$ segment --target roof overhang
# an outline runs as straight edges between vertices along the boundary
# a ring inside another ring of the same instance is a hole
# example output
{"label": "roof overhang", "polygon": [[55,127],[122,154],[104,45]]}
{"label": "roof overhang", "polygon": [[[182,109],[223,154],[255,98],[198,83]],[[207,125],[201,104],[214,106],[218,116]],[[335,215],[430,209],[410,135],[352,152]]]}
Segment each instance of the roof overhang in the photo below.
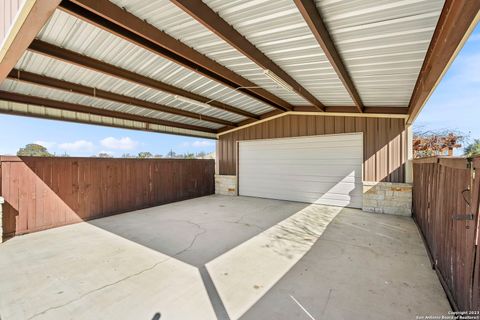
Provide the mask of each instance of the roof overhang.
{"label": "roof overhang", "polygon": [[25,0],[0,47],[0,113],[37,117],[209,138],[284,115],[297,114],[405,118],[408,124],[412,123],[479,20],[480,1],[442,0],[401,2],[382,5],[373,0],[348,7],[320,1],[304,0],[238,4],[220,1],[158,0],[62,0],[46,1]]}

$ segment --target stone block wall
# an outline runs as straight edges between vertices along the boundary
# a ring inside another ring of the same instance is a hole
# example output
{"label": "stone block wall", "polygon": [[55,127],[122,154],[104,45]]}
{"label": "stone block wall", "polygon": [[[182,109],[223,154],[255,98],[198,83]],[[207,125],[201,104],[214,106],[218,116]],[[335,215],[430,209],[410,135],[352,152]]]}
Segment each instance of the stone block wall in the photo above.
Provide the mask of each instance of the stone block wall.
{"label": "stone block wall", "polygon": [[229,195],[236,196],[237,194],[237,177],[234,175],[215,175],[215,192],[216,194],[225,195]]}
{"label": "stone block wall", "polygon": [[365,181],[363,184],[363,210],[369,212],[398,215],[411,216],[412,210],[412,185],[405,183],[377,182],[369,182]]}

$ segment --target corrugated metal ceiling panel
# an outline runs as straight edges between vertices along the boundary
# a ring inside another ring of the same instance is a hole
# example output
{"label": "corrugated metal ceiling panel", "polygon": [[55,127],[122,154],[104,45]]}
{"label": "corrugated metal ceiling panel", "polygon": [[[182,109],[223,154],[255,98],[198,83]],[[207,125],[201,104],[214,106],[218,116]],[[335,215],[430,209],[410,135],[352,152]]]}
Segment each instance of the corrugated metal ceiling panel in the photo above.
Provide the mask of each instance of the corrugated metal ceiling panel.
{"label": "corrugated metal ceiling panel", "polygon": [[444,3],[444,0],[404,0],[400,1],[378,0],[332,1],[316,0],[317,6],[341,55],[365,105],[370,106],[408,106],[409,101]]}
{"label": "corrugated metal ceiling panel", "polygon": [[205,55],[272,93],[290,103],[304,105],[309,103],[299,95],[281,88],[269,78],[264,75],[263,69],[235,49],[195,20],[168,0],[112,0],[110,1],[139,17]]}
{"label": "corrugated metal ceiling panel", "polygon": [[171,121],[216,129],[217,129],[223,126],[205,121],[188,118],[181,116],[169,114],[157,111],[150,110],[132,105],[124,104],[74,93],[71,93],[59,90],[17,81],[6,79],[0,86],[1,90],[44,98],[89,106],[96,108],[132,114],[152,118]]}
{"label": "corrugated metal ceiling panel", "polygon": [[213,133],[203,132],[166,126],[150,124],[147,129],[146,124],[141,122],[120,119],[102,116],[98,116],[84,113],[61,110],[45,107],[6,101],[0,101],[0,112],[27,115],[25,116],[39,117],[64,121],[85,122],[91,124],[111,126],[140,130],[144,130],[172,134],[203,137],[206,138],[215,139],[216,135]]}
{"label": "corrugated metal ceiling panel", "polygon": [[133,97],[155,103],[162,104],[175,108],[182,109],[209,116],[215,117],[234,122],[238,122],[247,118],[215,108],[207,108],[182,102],[174,99],[173,95],[147,87],[116,78],[71,64],[35,53],[27,51],[16,65],[17,69],[23,70],[51,77],[116,93]]}
{"label": "corrugated metal ceiling panel", "polygon": [[297,8],[292,0],[278,0],[274,1],[264,0],[236,0],[232,1],[214,0],[205,0],[207,4],[258,48],[322,102],[326,105],[353,105],[351,98],[329,62]]}
{"label": "corrugated metal ceiling panel", "polygon": [[225,86],[178,65],[153,53],[81,20],[58,9],[37,37],[42,40],[60,46],[128,70],[178,87],[231,105],[238,108],[246,110],[253,113],[260,114],[273,110],[273,108],[257,100],[235,91]]}

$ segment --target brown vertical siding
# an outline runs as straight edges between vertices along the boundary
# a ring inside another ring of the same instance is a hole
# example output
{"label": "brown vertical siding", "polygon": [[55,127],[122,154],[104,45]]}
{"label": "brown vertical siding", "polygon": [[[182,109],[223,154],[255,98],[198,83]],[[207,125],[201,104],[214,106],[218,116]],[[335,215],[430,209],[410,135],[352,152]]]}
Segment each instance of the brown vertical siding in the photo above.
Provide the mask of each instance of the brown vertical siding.
{"label": "brown vertical siding", "polygon": [[234,147],[237,141],[257,139],[265,139],[300,136],[362,132],[364,136],[364,180],[373,181],[404,182],[404,166],[406,158],[405,127],[405,119],[393,118],[368,118],[341,116],[301,115],[287,115],[256,125],[221,135],[218,142],[219,168],[219,174],[234,175],[236,171],[236,151]]}
{"label": "brown vertical siding", "polygon": [[2,43],[8,33],[9,30],[15,19],[16,15],[24,1],[25,0],[2,0],[0,3],[0,43]]}
{"label": "brown vertical siding", "polygon": [[4,235],[22,234],[96,218],[163,204],[208,195],[214,193],[214,160],[128,159],[71,158],[0,157],[0,196],[5,198],[3,218]]}

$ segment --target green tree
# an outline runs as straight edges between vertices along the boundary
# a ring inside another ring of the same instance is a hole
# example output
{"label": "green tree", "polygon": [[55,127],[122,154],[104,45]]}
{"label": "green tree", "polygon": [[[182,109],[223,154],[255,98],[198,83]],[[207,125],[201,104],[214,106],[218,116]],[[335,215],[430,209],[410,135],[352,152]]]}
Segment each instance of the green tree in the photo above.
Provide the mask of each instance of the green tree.
{"label": "green tree", "polygon": [[185,153],[183,158],[188,159],[195,159],[195,154],[193,153]]}
{"label": "green tree", "polygon": [[153,157],[152,153],[148,152],[140,152],[137,157],[140,158],[151,158]]}
{"label": "green tree", "polygon": [[474,139],[473,143],[469,144],[464,150],[464,152],[465,156],[469,157],[478,156],[480,155],[480,139]]}
{"label": "green tree", "polygon": [[175,158],[176,157],[176,153],[172,150],[171,150],[167,153],[167,157],[171,158]]}
{"label": "green tree", "polygon": [[135,158],[135,156],[130,154],[131,153],[125,153],[120,157],[125,158]]}
{"label": "green tree", "polygon": [[112,155],[107,153],[102,153],[102,152],[98,154],[98,157],[101,158],[113,158],[113,157]]}
{"label": "green tree", "polygon": [[47,148],[44,147],[38,144],[31,143],[33,144],[27,144],[24,148],[20,148],[17,153],[18,156],[27,156],[46,157],[50,157],[55,156],[48,152]]}

